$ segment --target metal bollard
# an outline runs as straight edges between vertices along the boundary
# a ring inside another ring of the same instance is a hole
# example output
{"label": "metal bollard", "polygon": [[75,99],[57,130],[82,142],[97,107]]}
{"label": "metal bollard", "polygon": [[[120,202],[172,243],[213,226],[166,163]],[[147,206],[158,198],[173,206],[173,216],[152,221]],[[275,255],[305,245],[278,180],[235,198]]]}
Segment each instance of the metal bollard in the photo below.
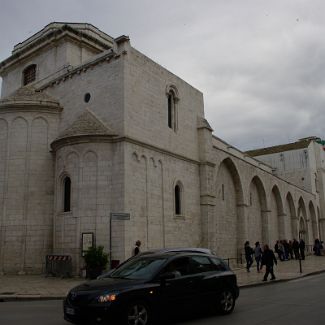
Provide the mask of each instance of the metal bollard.
{"label": "metal bollard", "polygon": [[302,273],[302,264],[300,256],[299,258],[299,265],[300,273]]}

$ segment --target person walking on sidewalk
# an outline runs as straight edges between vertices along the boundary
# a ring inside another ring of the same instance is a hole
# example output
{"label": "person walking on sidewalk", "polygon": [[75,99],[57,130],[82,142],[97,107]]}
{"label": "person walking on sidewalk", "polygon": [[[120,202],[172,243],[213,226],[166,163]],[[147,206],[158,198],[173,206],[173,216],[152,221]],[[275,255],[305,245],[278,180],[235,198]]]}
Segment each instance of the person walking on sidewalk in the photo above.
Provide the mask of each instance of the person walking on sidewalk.
{"label": "person walking on sidewalk", "polygon": [[294,237],[293,242],[293,244],[292,245],[296,261],[297,260],[300,258],[299,249],[299,243]]}
{"label": "person walking on sidewalk", "polygon": [[245,252],[246,266],[247,272],[250,272],[250,268],[253,263],[253,258],[252,256],[254,253],[253,249],[250,246],[250,245],[249,241],[246,241],[244,246]]}
{"label": "person walking on sidewalk", "polygon": [[274,254],[273,250],[270,249],[268,245],[264,245],[262,260],[261,269],[261,271],[263,267],[265,264],[266,270],[264,276],[263,281],[267,281],[268,275],[271,274],[271,280],[275,280],[276,278],[274,274],[274,270],[273,269],[275,263],[277,266],[277,260]]}
{"label": "person walking on sidewalk", "polygon": [[255,244],[254,254],[257,267],[257,271],[259,274],[260,270],[262,257],[262,250],[259,242],[257,241]]}
{"label": "person walking on sidewalk", "polygon": [[300,255],[302,260],[305,260],[305,243],[303,239],[301,238],[299,242],[299,247]]}

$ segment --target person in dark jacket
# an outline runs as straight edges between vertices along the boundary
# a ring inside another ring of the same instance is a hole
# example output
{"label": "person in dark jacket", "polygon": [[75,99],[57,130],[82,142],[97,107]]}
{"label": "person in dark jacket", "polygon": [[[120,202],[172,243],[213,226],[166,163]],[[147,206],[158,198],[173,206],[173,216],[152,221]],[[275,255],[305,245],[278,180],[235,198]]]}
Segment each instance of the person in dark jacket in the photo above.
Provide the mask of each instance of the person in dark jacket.
{"label": "person in dark jacket", "polygon": [[255,245],[254,254],[257,267],[257,272],[260,273],[260,269],[262,257],[262,249],[259,242],[256,242]]}
{"label": "person in dark jacket", "polygon": [[254,254],[254,250],[250,247],[250,245],[249,241],[246,241],[244,245],[245,255],[246,262],[246,266],[247,272],[250,272],[250,268],[253,263],[253,259],[252,255]]}
{"label": "person in dark jacket", "polygon": [[295,239],[293,239],[293,243],[292,245],[296,261],[297,260],[300,258],[299,249],[299,242]]}
{"label": "person in dark jacket", "polygon": [[276,278],[274,274],[273,267],[275,263],[277,266],[277,260],[274,254],[273,250],[270,249],[268,245],[264,245],[264,247],[262,259],[261,269],[261,271],[264,265],[266,266],[266,271],[264,276],[263,281],[267,281],[268,275],[271,274],[271,280],[275,280]]}
{"label": "person in dark jacket", "polygon": [[139,254],[140,252],[141,241],[139,240],[137,240],[135,244],[135,246],[133,250],[133,255],[135,256]]}
{"label": "person in dark jacket", "polygon": [[305,260],[305,243],[303,239],[301,238],[299,242],[299,247],[300,255],[302,260]]}

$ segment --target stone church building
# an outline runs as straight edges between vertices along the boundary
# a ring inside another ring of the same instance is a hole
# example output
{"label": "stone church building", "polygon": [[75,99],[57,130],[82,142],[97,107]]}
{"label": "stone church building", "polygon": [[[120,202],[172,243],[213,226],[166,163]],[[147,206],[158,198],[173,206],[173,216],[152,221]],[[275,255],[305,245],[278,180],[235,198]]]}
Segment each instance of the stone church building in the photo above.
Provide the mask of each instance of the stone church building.
{"label": "stone church building", "polygon": [[[0,63],[2,86],[0,105],[0,273],[43,273],[46,254],[66,254],[71,256],[75,273],[79,273],[83,265],[82,251],[92,240],[95,245],[103,245],[113,260],[123,260],[130,256],[135,240],[142,240],[142,250],[164,247],[197,246],[210,248],[225,258],[237,256],[246,240],[273,244],[278,239],[304,238],[309,245],[316,238],[323,238],[324,194],[322,181],[318,187],[304,186],[293,177],[296,172],[282,174],[269,163],[236,149],[215,136],[205,117],[202,93],[132,47],[127,36],[113,38],[90,24],[74,23],[51,23],[31,37],[15,46],[10,57]],[[322,146],[311,139],[313,148],[310,157],[317,157],[324,162]]]}

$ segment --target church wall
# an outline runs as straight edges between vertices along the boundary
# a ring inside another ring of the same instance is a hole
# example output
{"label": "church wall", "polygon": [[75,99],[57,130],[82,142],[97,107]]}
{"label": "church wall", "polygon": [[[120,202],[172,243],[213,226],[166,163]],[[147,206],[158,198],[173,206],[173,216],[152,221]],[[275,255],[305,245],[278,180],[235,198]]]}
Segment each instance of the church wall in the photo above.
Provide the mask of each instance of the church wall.
{"label": "church wall", "polygon": [[216,246],[212,249],[220,255],[226,257],[235,257],[237,254],[237,244],[238,240],[237,235],[238,214],[237,205],[237,199],[234,177],[231,172],[226,166],[223,162],[218,170],[216,186],[216,210],[217,208],[216,223],[212,226],[215,228]]}
{"label": "church wall", "polygon": [[[199,168],[198,164],[172,156],[166,153],[160,152],[135,144],[128,143],[126,146],[125,158],[126,166],[125,210],[129,212],[131,217],[130,221],[126,223],[127,227],[126,238],[126,257],[130,256],[132,248],[136,240],[142,240],[142,250],[166,247],[195,247],[200,246],[201,238],[200,209]],[[182,185],[182,198],[181,200],[182,210],[180,215],[175,215],[174,196],[174,189],[177,182]]]}
{"label": "church wall", "polygon": [[[204,117],[203,98],[202,93],[197,90],[173,74],[131,47],[124,58],[125,62],[125,134],[128,136],[169,151],[178,153],[192,159],[198,159],[198,137],[197,130],[198,116]],[[167,116],[168,101],[166,92],[168,87],[172,85],[175,86],[178,92],[179,99],[176,104],[177,110],[177,126],[176,131],[168,127]]]}
{"label": "church wall", "polygon": [[[124,134],[123,109],[124,98],[123,91],[123,65],[121,59],[109,61],[104,61],[73,76],[52,86],[47,87],[45,91],[60,101],[60,103],[64,108],[58,134],[68,127],[84,112],[86,108],[93,112],[99,118],[110,128],[118,134],[122,136]],[[84,100],[86,92],[92,96],[87,104]]]}
{"label": "church wall", "polygon": [[[72,255],[74,270],[77,274],[84,263],[81,257],[81,236],[83,232],[92,232],[95,236],[95,244],[104,246],[106,252],[110,252],[110,213],[115,212],[123,212],[124,194],[123,147],[122,143],[90,143],[70,145],[60,148],[56,154],[56,194],[54,232],[54,252],[58,254],[67,254]],[[120,223],[112,222],[112,245],[115,259],[119,251],[124,251],[124,230]],[[71,180],[71,211],[63,213],[63,180],[67,175]]]}
{"label": "church wall", "polygon": [[49,144],[53,140],[58,121],[58,114],[30,112],[23,112],[11,113],[7,111],[0,114],[0,123],[3,127],[1,131],[0,142],[0,235],[0,272],[25,272],[29,273],[40,272],[44,271],[45,255],[51,251],[52,245],[53,197],[53,164]]}

